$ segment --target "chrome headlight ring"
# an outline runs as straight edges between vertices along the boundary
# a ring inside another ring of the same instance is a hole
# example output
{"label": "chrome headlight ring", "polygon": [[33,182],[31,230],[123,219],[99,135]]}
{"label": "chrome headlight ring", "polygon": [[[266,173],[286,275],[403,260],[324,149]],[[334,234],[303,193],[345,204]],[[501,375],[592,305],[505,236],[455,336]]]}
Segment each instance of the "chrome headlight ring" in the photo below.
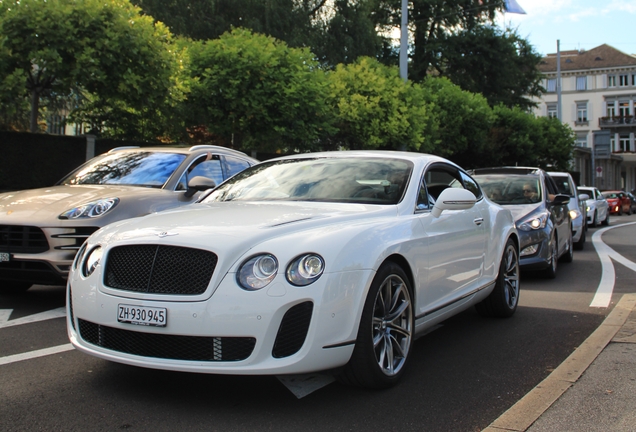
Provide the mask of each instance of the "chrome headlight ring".
{"label": "chrome headlight ring", "polygon": [[84,277],[88,277],[94,272],[96,268],[100,263],[103,256],[103,249],[101,246],[97,245],[85,254],[86,257],[84,261],[81,265],[81,272]]}
{"label": "chrome headlight ring", "polygon": [[64,212],[57,217],[64,220],[71,219],[96,218],[103,215],[114,208],[119,203],[120,199],[115,197],[113,198],[107,198],[94,201],[77,206]]}
{"label": "chrome headlight ring", "polygon": [[291,285],[300,286],[307,286],[318,280],[323,273],[325,265],[324,260],[320,255],[313,253],[306,253],[295,258],[288,266],[286,272],[286,278]]}
{"label": "chrome headlight ring", "polygon": [[236,276],[237,282],[241,288],[250,291],[258,290],[263,288],[270,284],[275,277],[278,271],[278,260],[271,254],[265,253],[253,256],[240,265]]}

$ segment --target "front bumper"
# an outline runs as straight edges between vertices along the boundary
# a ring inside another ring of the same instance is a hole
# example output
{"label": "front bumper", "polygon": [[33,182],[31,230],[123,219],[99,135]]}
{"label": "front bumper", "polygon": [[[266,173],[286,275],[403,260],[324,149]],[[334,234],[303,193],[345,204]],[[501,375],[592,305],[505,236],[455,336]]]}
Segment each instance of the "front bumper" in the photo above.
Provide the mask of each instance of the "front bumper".
{"label": "front bumper", "polygon": [[550,250],[549,245],[550,233],[545,229],[526,232],[524,231],[519,231],[520,245],[521,243],[520,254],[530,246],[536,246],[538,250],[534,253],[529,255],[520,255],[519,263],[522,270],[542,270],[547,268],[551,265],[550,256]]}
{"label": "front bumper", "polygon": [[[326,274],[314,284],[301,288],[288,285],[280,274],[271,285],[259,291],[245,291],[238,287],[232,273],[225,276],[211,297],[202,301],[162,301],[133,298],[128,291],[116,296],[111,289],[99,289],[88,281],[74,275],[68,284],[67,319],[68,335],[73,345],[81,351],[108,360],[144,367],[180,371],[225,374],[298,374],[334,368],[347,364],[353,350],[364,300],[374,274],[371,270]],[[117,322],[118,304],[167,308],[167,325],[162,328]],[[173,349],[175,343],[190,347],[191,342],[197,344],[193,351],[200,354],[202,345],[214,346],[211,355],[183,354],[181,349]],[[159,344],[166,345],[165,349],[143,348]],[[229,348],[234,354],[226,354]],[[307,318],[308,326],[302,323]]]}

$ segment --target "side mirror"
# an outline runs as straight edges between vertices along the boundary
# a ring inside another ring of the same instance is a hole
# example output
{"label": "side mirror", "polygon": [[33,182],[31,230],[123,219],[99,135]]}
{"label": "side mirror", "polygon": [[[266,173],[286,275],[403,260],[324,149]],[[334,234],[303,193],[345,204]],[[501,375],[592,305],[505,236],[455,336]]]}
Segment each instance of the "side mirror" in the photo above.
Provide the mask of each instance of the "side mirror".
{"label": "side mirror", "polygon": [[454,188],[447,188],[442,191],[436,201],[431,213],[436,218],[438,218],[444,210],[460,210],[469,209],[473,207],[477,200],[474,194],[466,189]]}
{"label": "side mirror", "polygon": [[564,205],[569,203],[570,199],[571,198],[567,195],[561,194],[557,194],[552,201],[552,204],[557,205]]}
{"label": "side mirror", "polygon": [[193,196],[197,192],[207,190],[216,187],[216,183],[211,179],[201,176],[194,176],[188,183],[188,188],[185,193],[185,197],[189,198]]}
{"label": "side mirror", "polygon": [[578,197],[580,201],[585,201],[589,199],[590,199],[589,195],[585,194],[579,194],[579,196]]}

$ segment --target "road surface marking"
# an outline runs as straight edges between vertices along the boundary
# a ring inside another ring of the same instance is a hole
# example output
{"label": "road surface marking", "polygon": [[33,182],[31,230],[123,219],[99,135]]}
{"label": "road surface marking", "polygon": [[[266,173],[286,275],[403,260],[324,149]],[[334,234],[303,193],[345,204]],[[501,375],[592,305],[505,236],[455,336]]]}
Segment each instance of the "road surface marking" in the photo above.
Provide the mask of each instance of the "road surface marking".
{"label": "road surface marking", "polygon": [[636,224],[636,222],[632,222],[600,229],[593,234],[592,241],[602,265],[602,273],[600,282],[596,293],[589,307],[608,307],[610,304],[615,282],[615,268],[612,259],[622,264],[632,270],[636,272],[636,264],[622,256],[602,241],[602,234],[611,229]]}
{"label": "road surface marking", "polygon": [[12,310],[10,309],[4,309],[0,310],[0,328],[12,327],[13,326],[31,323],[46,320],[58,318],[66,316],[65,307],[61,307],[56,309],[55,309],[9,321],[8,319],[11,314]]}
{"label": "road surface marking", "polygon": [[72,344],[68,343],[68,344],[61,345],[43,349],[8,356],[4,357],[0,357],[0,366],[17,362],[41,357],[55,354],[63,352],[72,350],[74,349]]}

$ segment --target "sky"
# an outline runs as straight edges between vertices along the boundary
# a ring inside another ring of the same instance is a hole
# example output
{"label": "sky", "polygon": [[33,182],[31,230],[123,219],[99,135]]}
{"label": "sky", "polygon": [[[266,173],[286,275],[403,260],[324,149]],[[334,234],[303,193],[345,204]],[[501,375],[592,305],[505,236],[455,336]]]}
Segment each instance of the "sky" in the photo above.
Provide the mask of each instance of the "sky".
{"label": "sky", "polygon": [[607,44],[628,54],[636,54],[636,35],[634,31],[636,20],[636,0],[516,0],[518,5],[525,10],[526,15],[507,13],[499,17],[497,21],[500,26],[516,28],[520,36],[528,40],[539,54],[544,55],[557,52],[557,40],[560,40],[560,51],[588,49]]}

